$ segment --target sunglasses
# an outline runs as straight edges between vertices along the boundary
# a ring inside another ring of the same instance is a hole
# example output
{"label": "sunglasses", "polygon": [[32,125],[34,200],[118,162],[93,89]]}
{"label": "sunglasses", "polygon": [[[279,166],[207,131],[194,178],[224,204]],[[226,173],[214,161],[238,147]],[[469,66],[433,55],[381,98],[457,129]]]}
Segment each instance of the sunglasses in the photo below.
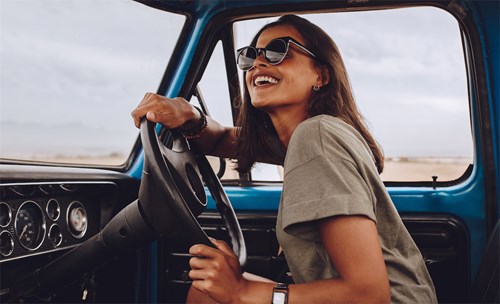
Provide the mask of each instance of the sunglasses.
{"label": "sunglasses", "polygon": [[237,64],[240,69],[244,71],[248,71],[254,66],[254,62],[261,53],[263,53],[266,60],[272,65],[277,65],[281,63],[287,55],[290,45],[291,44],[295,45],[313,58],[317,57],[302,44],[290,37],[282,37],[280,38],[276,38],[272,40],[267,44],[265,48],[256,48],[252,46],[243,47],[237,50]]}

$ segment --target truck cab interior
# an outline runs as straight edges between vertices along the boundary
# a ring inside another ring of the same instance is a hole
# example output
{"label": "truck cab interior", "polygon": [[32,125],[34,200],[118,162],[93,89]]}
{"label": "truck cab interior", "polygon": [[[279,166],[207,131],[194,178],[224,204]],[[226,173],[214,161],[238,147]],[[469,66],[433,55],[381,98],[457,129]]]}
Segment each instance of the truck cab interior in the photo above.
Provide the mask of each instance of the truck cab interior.
{"label": "truck cab interior", "polygon": [[236,172],[234,160],[201,155],[181,133],[144,120],[137,131],[129,114],[148,91],[171,97],[182,96],[225,125],[235,125],[241,102],[242,74],[236,67],[236,49],[249,43],[261,26],[285,14],[298,14],[323,27],[337,42],[345,60],[359,107],[385,152],[387,168],[381,177],[404,223],[422,253],[441,303],[494,303],[499,301],[498,256],[500,197],[499,5],[498,1],[450,0],[382,1],[273,0],[251,1],[225,0],[85,1],[74,2],[2,0],[0,15],[1,92],[0,137],[0,302],[183,303],[190,285],[188,248],[199,243],[211,245],[208,236],[230,243],[246,271],[277,281],[294,283],[274,233],[282,187],[283,167],[259,163],[246,175]]}

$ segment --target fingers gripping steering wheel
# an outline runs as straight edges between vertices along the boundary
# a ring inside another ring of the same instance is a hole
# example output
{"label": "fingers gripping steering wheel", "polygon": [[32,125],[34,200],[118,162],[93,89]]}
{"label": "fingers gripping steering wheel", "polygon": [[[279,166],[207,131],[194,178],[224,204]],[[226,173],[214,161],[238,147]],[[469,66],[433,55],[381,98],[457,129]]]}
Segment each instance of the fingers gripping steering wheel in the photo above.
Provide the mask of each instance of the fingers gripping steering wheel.
{"label": "fingers gripping steering wheel", "polygon": [[234,252],[238,255],[240,264],[243,268],[246,263],[247,255],[243,234],[229,200],[218,178],[214,172],[205,156],[193,152],[188,143],[178,130],[167,130],[167,145],[161,142],[156,131],[156,124],[143,118],[140,128],[141,138],[144,151],[144,165],[141,185],[139,191],[139,205],[147,221],[160,236],[167,236],[180,234],[189,240],[193,244],[203,244],[214,247],[200,226],[196,218],[205,208],[207,204],[207,199],[203,183],[207,186],[214,200],[228,232]]}

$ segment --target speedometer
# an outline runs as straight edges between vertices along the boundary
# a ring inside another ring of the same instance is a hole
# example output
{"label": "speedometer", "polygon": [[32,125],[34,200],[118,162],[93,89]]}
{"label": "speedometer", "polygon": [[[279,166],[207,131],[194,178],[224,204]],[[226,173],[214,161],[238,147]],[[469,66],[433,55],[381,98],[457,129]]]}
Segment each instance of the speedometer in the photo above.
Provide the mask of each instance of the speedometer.
{"label": "speedometer", "polygon": [[31,251],[35,250],[42,244],[45,234],[45,219],[42,211],[36,203],[32,201],[25,201],[19,208],[16,215],[14,225],[17,238],[20,244],[25,248]]}

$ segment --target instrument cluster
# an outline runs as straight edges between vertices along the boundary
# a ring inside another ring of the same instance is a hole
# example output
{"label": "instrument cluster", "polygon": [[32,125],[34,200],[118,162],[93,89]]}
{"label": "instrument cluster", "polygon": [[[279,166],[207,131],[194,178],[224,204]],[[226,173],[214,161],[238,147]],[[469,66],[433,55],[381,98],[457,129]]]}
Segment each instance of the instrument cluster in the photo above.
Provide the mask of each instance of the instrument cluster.
{"label": "instrument cluster", "polygon": [[113,183],[73,183],[13,184],[0,185],[0,262],[11,260],[33,255],[72,247],[84,241],[99,231],[100,219],[100,203],[96,196],[102,189],[106,193],[115,188]]}

